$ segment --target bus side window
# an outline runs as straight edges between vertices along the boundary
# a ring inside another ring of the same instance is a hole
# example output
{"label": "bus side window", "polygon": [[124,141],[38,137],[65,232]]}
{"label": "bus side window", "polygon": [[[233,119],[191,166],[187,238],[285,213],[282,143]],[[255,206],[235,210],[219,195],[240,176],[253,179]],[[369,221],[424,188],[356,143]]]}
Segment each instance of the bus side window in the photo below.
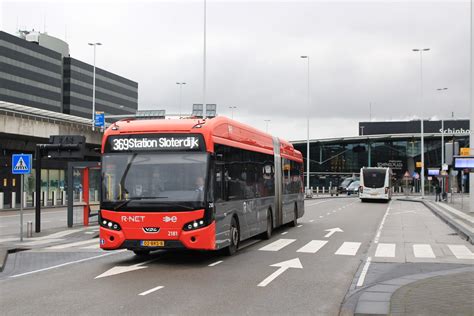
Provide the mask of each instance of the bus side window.
{"label": "bus side window", "polygon": [[216,162],[215,167],[215,176],[214,174],[215,179],[214,192],[214,198],[216,202],[222,201],[225,200],[225,196],[224,191],[225,183],[223,175],[223,164],[220,162]]}

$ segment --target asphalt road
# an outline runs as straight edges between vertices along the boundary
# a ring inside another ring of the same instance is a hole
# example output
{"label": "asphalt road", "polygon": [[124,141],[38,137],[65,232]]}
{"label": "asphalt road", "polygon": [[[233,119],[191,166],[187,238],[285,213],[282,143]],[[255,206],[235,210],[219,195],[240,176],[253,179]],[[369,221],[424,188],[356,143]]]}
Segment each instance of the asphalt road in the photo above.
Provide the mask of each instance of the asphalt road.
{"label": "asphalt road", "polygon": [[[19,253],[8,258],[10,264],[0,276],[0,300],[3,315],[26,314],[44,315],[49,314],[158,314],[291,314],[337,314],[355,274],[364,259],[377,229],[389,204],[361,203],[355,197],[346,199],[316,200],[306,201],[306,215],[298,222],[301,226],[293,228],[284,227],[275,231],[271,241],[252,241],[234,257],[226,257],[216,253],[188,252],[156,252],[146,259],[140,259],[128,252],[103,252],[98,249],[81,249],[77,247],[54,249],[49,248]],[[287,269],[274,265],[289,260],[292,267]],[[329,236],[331,228],[340,228],[343,232],[336,231]]]}

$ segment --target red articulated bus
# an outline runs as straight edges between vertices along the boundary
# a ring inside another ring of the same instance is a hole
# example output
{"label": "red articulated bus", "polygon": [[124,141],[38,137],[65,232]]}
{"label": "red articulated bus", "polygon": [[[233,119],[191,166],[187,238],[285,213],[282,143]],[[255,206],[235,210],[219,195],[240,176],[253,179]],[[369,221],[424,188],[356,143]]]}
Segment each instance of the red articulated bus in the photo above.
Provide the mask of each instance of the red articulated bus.
{"label": "red articulated bus", "polygon": [[211,119],[127,119],[112,124],[105,132],[102,145],[102,188],[100,217],[100,247],[105,250],[124,249],[132,250],[138,255],[147,255],[151,250],[181,248],[205,250],[225,249],[230,255],[237,251],[241,241],[259,235],[267,239],[271,237],[273,229],[287,223],[295,226],[298,218],[302,217],[304,212],[303,179],[303,156],[288,142],[243,124],[224,117],[216,117]]}

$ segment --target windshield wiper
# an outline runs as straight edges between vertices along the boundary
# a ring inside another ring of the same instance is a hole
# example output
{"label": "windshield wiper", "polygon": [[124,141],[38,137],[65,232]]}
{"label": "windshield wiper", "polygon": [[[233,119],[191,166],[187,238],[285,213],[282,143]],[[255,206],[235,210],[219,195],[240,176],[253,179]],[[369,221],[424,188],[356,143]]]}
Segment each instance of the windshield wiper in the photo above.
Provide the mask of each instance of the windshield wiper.
{"label": "windshield wiper", "polygon": [[136,200],[142,200],[153,199],[157,199],[168,198],[166,197],[156,197],[147,196],[143,197],[132,197],[125,200],[124,200],[116,206],[114,207],[114,211],[115,211],[120,208],[126,205],[131,201]]}
{"label": "windshield wiper", "polygon": [[134,153],[132,157],[128,163],[121,178],[119,184],[120,182],[120,187],[124,189],[122,190],[126,193],[128,193],[128,191],[125,187],[124,185],[125,183],[125,179],[128,173],[133,162],[137,155],[137,153]]}

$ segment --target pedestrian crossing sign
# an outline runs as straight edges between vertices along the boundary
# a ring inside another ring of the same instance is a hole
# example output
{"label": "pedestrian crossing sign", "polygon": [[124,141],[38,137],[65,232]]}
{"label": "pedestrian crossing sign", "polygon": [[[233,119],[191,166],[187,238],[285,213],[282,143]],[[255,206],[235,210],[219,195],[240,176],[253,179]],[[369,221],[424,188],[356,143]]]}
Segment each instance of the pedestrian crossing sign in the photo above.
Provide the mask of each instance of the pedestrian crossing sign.
{"label": "pedestrian crossing sign", "polygon": [[12,157],[12,174],[27,174],[31,173],[32,161],[32,155],[30,154],[13,154]]}

